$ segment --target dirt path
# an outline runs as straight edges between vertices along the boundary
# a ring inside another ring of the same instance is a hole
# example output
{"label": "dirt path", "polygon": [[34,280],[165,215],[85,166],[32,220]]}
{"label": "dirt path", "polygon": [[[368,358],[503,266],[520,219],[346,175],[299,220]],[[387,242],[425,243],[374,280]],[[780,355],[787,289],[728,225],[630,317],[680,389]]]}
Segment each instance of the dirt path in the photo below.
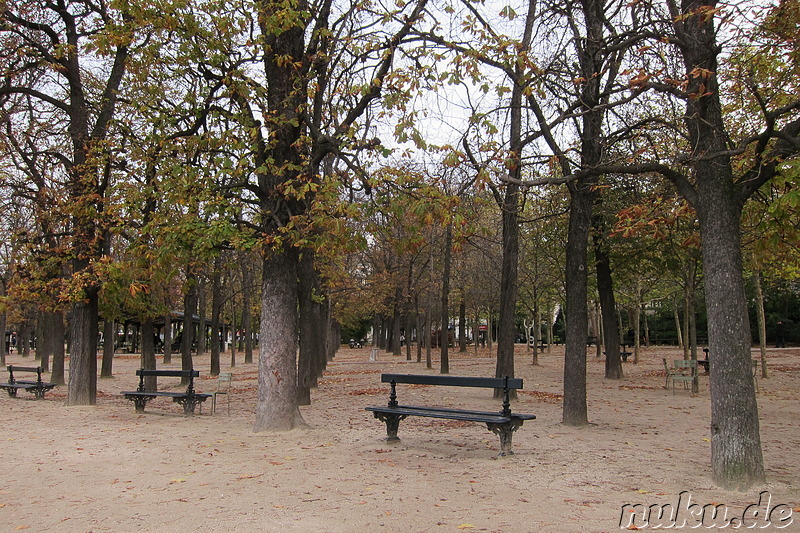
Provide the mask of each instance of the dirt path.
{"label": "dirt path", "polygon": [[[379,382],[381,372],[426,373],[425,365],[381,353],[377,362],[369,363],[369,348],[341,350],[312,394],[313,405],[301,409],[311,429],[276,434],[252,433],[258,367],[241,364],[231,370],[235,373],[231,416],[222,408],[212,417],[206,405],[201,416],[183,418],[180,407],[164,398],[152,401],[142,416],[118,392],[135,387],[138,356],[116,357],[113,379],[100,380],[97,407],[64,407],[65,388],[61,386],[41,400],[0,398],[0,531],[128,532],[215,531],[345,532],[402,531],[598,532],[619,530],[623,504],[660,505],[688,503],[724,505],[729,517],[740,516],[765,490],[791,523],[784,531],[800,531],[800,462],[795,458],[800,442],[800,349],[769,350],[772,378],[758,380],[762,439],[769,482],[744,494],[716,489],[710,479],[708,377],[701,377],[701,394],[665,391],[662,359],[679,356],[675,349],[646,348],[640,364],[625,363],[626,378],[619,381],[603,380],[603,362],[590,357],[588,384],[590,427],[579,429],[561,426],[563,347],[540,357],[541,366],[533,367],[524,346],[519,346],[516,368],[526,387],[512,409],[538,415],[514,435],[514,456],[498,459],[499,439],[478,424],[411,418],[400,423],[401,444],[391,446],[384,443],[385,427],[363,407],[387,402],[388,388]],[[483,390],[408,387],[397,390],[403,401],[494,409],[494,402]],[[471,351],[451,358],[451,375],[494,375],[494,360]],[[213,390],[216,382],[208,377],[208,357],[199,357],[194,364],[202,374],[195,387],[201,392]],[[33,364],[13,353],[7,364]]]}

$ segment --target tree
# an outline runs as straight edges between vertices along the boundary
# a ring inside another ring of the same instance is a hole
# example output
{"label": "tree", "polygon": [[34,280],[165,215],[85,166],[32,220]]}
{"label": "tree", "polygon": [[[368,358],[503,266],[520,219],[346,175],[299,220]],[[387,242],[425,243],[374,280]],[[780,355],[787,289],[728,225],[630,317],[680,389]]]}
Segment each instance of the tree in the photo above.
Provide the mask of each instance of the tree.
{"label": "tree", "polygon": [[[63,148],[57,155],[66,184],[71,232],[68,247],[71,278],[62,294],[70,301],[71,361],[67,405],[95,404],[96,394],[96,364],[98,287],[92,266],[102,255],[102,234],[99,217],[104,208],[103,201],[107,184],[102,171],[108,160],[104,142],[116,107],[118,94],[134,39],[134,22],[131,14],[106,5],[80,2],[15,5],[6,3],[2,11],[2,67],[4,78],[0,93],[6,103],[11,95],[25,95],[35,104],[37,111],[51,114],[66,125]],[[84,62],[104,65],[88,77]]]}
{"label": "tree", "polygon": [[[715,1],[684,0],[679,4],[667,0],[667,10],[660,22],[653,20],[657,32],[647,55],[653,63],[630,81],[633,88],[643,87],[667,94],[683,103],[682,124],[668,124],[672,132],[681,131],[684,136],[686,154],[680,162],[691,170],[688,174],[681,166],[654,161],[637,165],[596,167],[593,171],[631,172],[656,171],[668,178],[696,211],[700,228],[711,363],[713,368],[710,379],[712,400],[711,431],[712,470],[715,481],[722,487],[743,490],[764,479],[764,469],[760,443],[758,414],[750,363],[750,332],[743,278],[740,227],[743,204],[758,189],[777,175],[782,161],[797,155],[800,120],[797,115],[800,103],[789,87],[761,86],[753,81],[745,83],[747,99],[756,102],[743,135],[733,136],[722,106],[723,94],[728,88],[721,78],[719,60],[723,48],[718,44],[716,22],[723,14]],[[766,49],[784,48],[791,58],[797,43],[777,33],[767,36]],[[682,62],[676,65],[665,61],[672,53]],[[658,147],[653,147],[650,154],[657,155]],[[783,14],[791,17],[791,9]]]}

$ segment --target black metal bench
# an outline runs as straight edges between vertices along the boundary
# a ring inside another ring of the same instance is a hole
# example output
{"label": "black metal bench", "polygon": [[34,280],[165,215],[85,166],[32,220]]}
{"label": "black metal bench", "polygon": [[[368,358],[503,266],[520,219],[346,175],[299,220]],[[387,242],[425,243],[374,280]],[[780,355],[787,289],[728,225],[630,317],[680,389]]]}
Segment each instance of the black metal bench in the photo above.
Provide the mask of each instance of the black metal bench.
{"label": "black metal bench", "polygon": [[[0,389],[5,389],[11,397],[17,398],[17,392],[20,388],[33,394],[35,399],[43,399],[45,392],[54,388],[56,384],[44,382],[41,375],[43,370],[41,367],[25,367],[8,365],[9,379],[7,383],[0,383]],[[18,373],[22,372],[37,373],[37,380],[20,380],[15,378],[14,372]]]}
{"label": "black metal bench", "polygon": [[[182,406],[185,415],[193,415],[197,406],[213,395],[205,393],[196,393],[193,384],[194,378],[199,376],[199,370],[156,370],[140,369],[135,372],[139,379],[139,385],[136,391],[124,391],[120,393],[127,399],[134,402],[136,412],[143,413],[147,402],[158,397],[169,397]],[[173,377],[188,378],[188,386],[185,392],[153,391],[147,391],[145,387],[145,377]]]}
{"label": "black metal bench", "polygon": [[[397,435],[400,421],[410,416],[418,416],[485,423],[488,429],[499,436],[501,448],[500,456],[513,454],[512,447],[512,434],[527,420],[536,419],[535,415],[511,413],[509,391],[523,388],[522,379],[505,377],[501,378],[390,374],[382,374],[381,382],[391,384],[388,406],[366,407],[366,410],[373,412],[375,418],[385,422],[387,429],[387,442],[399,441]],[[433,407],[398,405],[396,387],[397,383],[439,386],[477,387],[503,390],[502,411],[492,412]]]}

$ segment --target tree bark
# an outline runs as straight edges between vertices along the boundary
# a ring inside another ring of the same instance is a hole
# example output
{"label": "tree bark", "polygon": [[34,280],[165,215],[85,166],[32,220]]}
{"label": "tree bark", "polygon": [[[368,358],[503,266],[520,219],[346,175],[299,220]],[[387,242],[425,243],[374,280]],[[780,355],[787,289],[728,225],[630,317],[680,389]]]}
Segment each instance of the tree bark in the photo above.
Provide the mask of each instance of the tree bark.
{"label": "tree bark", "polygon": [[564,397],[562,409],[562,424],[573,426],[583,426],[588,424],[588,416],[586,390],[586,350],[585,345],[588,329],[587,250],[593,199],[590,186],[581,184],[576,184],[570,188],[571,199],[569,211],[569,222],[566,261],[566,307],[565,311],[566,335],[564,370]]}
{"label": "tree bark", "polygon": [[98,298],[96,292],[92,291],[87,296],[86,301],[77,302],[73,304],[70,317],[71,343],[68,390],[67,391],[67,405],[95,405],[97,389],[97,358],[98,316]]}
{"label": "tree bark", "polygon": [[297,306],[298,300],[296,275],[298,264],[292,251],[270,254],[264,261],[261,301],[262,305],[260,333],[259,368],[259,382],[254,431],[283,430],[306,426],[297,404],[296,362],[297,350]]}

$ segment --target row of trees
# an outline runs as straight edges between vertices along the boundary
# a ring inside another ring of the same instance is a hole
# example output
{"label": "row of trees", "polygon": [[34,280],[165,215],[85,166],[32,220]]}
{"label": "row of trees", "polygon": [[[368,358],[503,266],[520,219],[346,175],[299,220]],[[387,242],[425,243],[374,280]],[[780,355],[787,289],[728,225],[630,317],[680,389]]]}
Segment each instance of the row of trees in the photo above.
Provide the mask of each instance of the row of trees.
{"label": "row of trees", "polygon": [[[404,306],[423,307],[422,279],[440,261],[440,324],[447,324],[451,281],[472,265],[486,276],[498,271],[499,293],[487,297],[479,276],[459,281],[460,299],[498,304],[497,375],[514,375],[515,317],[521,300],[538,316],[563,296],[566,324],[563,423],[587,425],[585,338],[589,329],[589,275],[596,274],[609,378],[621,377],[614,267],[624,258],[643,257],[644,239],[620,245],[620,236],[650,235],[679,249],[655,254],[654,277],[667,264],[691,295],[702,264],[710,344],[713,348],[711,444],[713,477],[723,486],[743,488],[764,478],[757,409],[749,368],[750,342],[743,276],[742,225],[791,218],[796,206],[798,132],[797,0],[769,6],[719,5],[713,0],[519,2],[508,4],[423,0],[393,3],[276,0],[135,3],[45,0],[23,4],[0,2],[2,170],[9,240],[5,243],[4,289],[35,301],[53,332],[68,314],[70,349],[69,405],[93,404],[96,396],[97,328],[102,302],[140,316],[144,324],[168,311],[177,278],[187,314],[196,307],[198,275],[210,271],[213,285],[221,284],[223,251],[257,255],[261,281],[258,295],[260,352],[256,431],[304,425],[298,406],[298,374],[311,382],[310,369],[329,356],[329,324],[365,309],[400,317]],[[758,233],[778,243],[796,242],[792,223]],[[651,285],[641,262],[633,267],[636,299]],[[372,309],[355,295],[377,290],[372,297],[384,308]],[[497,234],[497,264],[483,252]],[[772,200],[759,218],[753,197]],[[191,365],[191,342],[184,342],[182,364]],[[403,283],[375,283],[401,272]],[[794,261],[797,251],[772,247]],[[371,261],[353,252],[370,249]]]}

